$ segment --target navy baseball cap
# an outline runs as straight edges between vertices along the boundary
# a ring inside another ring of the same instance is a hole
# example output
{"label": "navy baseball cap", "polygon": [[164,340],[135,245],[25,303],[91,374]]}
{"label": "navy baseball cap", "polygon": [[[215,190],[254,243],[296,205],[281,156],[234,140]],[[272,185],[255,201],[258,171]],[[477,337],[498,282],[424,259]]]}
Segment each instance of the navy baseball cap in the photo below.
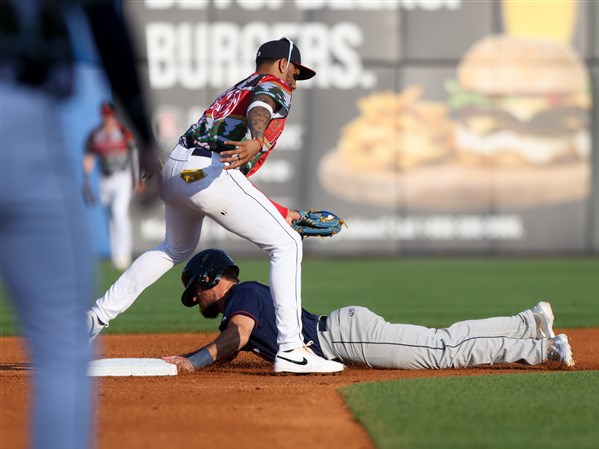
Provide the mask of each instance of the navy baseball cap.
{"label": "navy baseball cap", "polygon": [[301,55],[299,49],[290,39],[283,37],[281,39],[267,42],[261,45],[256,54],[256,63],[264,59],[287,59],[297,67],[300,69],[298,80],[306,80],[315,76],[316,72],[308,67],[301,65]]}

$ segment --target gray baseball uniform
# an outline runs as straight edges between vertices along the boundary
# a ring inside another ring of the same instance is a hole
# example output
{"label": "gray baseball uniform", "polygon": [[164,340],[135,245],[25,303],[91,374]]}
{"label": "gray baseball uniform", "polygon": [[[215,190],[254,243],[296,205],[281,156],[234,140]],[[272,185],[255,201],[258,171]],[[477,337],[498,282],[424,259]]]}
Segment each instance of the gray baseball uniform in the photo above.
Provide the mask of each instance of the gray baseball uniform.
{"label": "gray baseball uniform", "polygon": [[[547,359],[547,338],[538,338],[538,326],[533,312],[529,309],[512,316],[498,317],[458,322],[445,329],[437,329],[411,324],[396,324],[388,322],[365,307],[350,306],[332,311],[329,316],[319,316],[302,309],[302,329],[304,341],[313,341],[311,348],[316,354],[331,360],[336,359],[346,364],[364,364],[375,368],[424,369],[460,368],[488,364],[496,364],[522,361],[531,365],[540,364]],[[243,350],[253,352],[268,360],[273,360],[278,349],[274,307],[269,286],[256,282],[243,282],[232,287],[227,294],[223,316],[219,330],[223,331],[228,327],[230,319],[236,315],[242,315],[254,319],[256,324]]]}
{"label": "gray baseball uniform", "polygon": [[318,333],[318,338],[322,351],[327,359],[338,359],[345,363],[361,363],[372,367],[404,369],[435,369],[454,368],[522,361],[531,365],[542,363],[546,359],[547,347],[547,339],[535,339],[537,326],[532,311],[526,310],[510,317],[498,317],[458,322],[445,329],[438,329],[409,324],[394,324],[388,322],[365,307],[350,306],[335,310],[325,319],[321,318]]}

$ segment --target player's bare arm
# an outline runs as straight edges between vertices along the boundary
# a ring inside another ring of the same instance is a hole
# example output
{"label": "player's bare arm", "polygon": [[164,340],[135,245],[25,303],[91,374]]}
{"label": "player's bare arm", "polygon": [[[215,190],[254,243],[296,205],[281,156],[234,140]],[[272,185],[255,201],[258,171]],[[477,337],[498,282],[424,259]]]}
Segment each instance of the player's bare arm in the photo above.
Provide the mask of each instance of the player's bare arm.
{"label": "player's bare arm", "polygon": [[[221,152],[221,162],[227,162],[230,164],[225,169],[234,169],[242,166],[253,159],[263,149],[264,135],[266,130],[271,120],[272,111],[276,109],[277,105],[275,101],[269,96],[261,94],[254,97],[252,103],[257,105],[249,110],[247,115],[248,125],[252,139],[241,142],[237,141],[228,141],[224,144],[231,145],[235,145],[235,149]],[[264,103],[264,106],[259,105]]]}
{"label": "player's bare arm", "polygon": [[88,176],[91,174],[95,167],[95,156],[92,154],[85,154],[83,160],[83,166],[84,176]]}
{"label": "player's bare arm", "polygon": [[[242,348],[246,345],[249,340],[252,331],[255,324],[255,320],[243,315],[235,315],[229,322],[227,327],[216,339],[199,350],[188,354],[164,357],[162,359],[177,366],[179,374],[191,373],[208,365],[216,361],[229,360]],[[202,364],[199,368],[193,365]]]}
{"label": "player's bare arm", "polygon": [[235,315],[230,320],[226,329],[217,337],[209,348],[210,352],[215,356],[215,360],[219,360],[228,359],[244,347],[248,342],[252,331],[255,325],[255,321],[250,317],[243,315]]}
{"label": "player's bare arm", "polygon": [[[265,132],[271,120],[272,112],[276,110],[277,106],[276,102],[270,97],[261,93],[253,98],[253,104],[257,105],[248,111],[248,126],[252,136],[252,138],[263,141]],[[260,104],[264,104],[264,106],[260,106]]]}

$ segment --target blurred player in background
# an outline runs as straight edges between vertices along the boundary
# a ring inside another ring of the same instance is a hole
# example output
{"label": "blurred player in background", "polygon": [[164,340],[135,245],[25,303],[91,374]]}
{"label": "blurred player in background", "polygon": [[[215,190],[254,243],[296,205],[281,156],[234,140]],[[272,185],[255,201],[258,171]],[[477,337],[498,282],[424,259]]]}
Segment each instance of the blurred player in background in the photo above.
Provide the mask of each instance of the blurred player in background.
{"label": "blurred player in background", "polygon": [[91,437],[93,409],[92,384],[86,373],[91,354],[85,317],[92,293],[93,258],[88,227],[72,155],[66,150],[59,108],[73,95],[75,63],[72,42],[82,36],[70,36],[72,21],[89,22],[89,27],[111,83],[143,141],[147,155],[143,160],[147,173],[153,170],[157,147],[152,138],[134,63],[135,59],[125,25],[112,0],[0,0],[0,217],[0,264],[2,277],[15,309],[19,330],[24,337],[33,368],[32,376],[31,447],[38,449],[84,449],[92,446]]}
{"label": "blurred player in background", "polygon": [[303,254],[302,237],[288,224],[289,210],[272,202],[246,179],[260,168],[276,144],[283,130],[291,106],[292,96],[298,81],[312,78],[316,72],[301,65],[300,51],[288,38],[263,43],[256,53],[256,71],[218,96],[198,121],[186,131],[172,151],[162,171],[161,196],[165,203],[166,236],[163,243],[141,255],[94,305],[90,312],[90,334],[92,339],[113,319],[130,307],[143,290],[156,281],[166,272],[192,255],[200,239],[204,218],[209,217],[229,231],[248,240],[269,253],[271,264],[270,274],[276,313],[280,354],[276,356],[275,371],[329,372],[343,370],[343,365],[318,357],[304,344],[301,334],[301,265]]}
{"label": "blurred player in background", "polygon": [[119,270],[124,270],[130,265],[132,257],[132,233],[129,209],[133,192],[137,194],[143,193],[145,189],[145,181],[140,174],[138,150],[132,132],[117,120],[115,109],[113,105],[104,101],[99,108],[103,123],[91,131],[86,143],[83,165],[84,175],[84,197],[87,203],[94,200],[89,181],[89,177],[98,161],[100,168],[100,202],[107,211],[109,223],[109,230],[112,265]]}
{"label": "blurred player in background", "polygon": [[[310,342],[314,352],[329,360],[336,360],[346,364],[359,364],[377,368],[404,369],[433,369],[462,368],[490,364],[517,362],[535,365],[551,360],[562,366],[574,366],[574,360],[567,336],[563,334],[556,336],[553,331],[554,314],[548,301],[540,303],[516,315],[458,322],[445,329],[428,328],[420,325],[390,323],[366,308],[359,306],[344,307],[333,311],[327,316],[317,316],[302,309],[303,337],[306,342]],[[182,280],[186,288],[181,298],[183,305],[190,307],[199,306],[199,311],[205,318],[215,318],[221,313],[220,335],[216,339],[197,351],[187,354],[165,357],[165,361],[177,365],[179,373],[196,371],[216,361],[229,361],[239,350],[250,351],[269,361],[274,361],[278,350],[274,310],[272,305],[271,290],[268,286],[254,281],[239,283],[239,269],[224,251],[210,248],[199,253],[188,262],[182,273]]]}

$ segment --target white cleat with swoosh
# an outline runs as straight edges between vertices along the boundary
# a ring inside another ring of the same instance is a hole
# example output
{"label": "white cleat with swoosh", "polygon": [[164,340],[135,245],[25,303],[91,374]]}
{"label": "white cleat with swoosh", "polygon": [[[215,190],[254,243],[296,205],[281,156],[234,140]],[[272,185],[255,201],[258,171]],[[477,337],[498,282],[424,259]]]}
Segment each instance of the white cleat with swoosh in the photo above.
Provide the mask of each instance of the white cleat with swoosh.
{"label": "white cleat with swoosh", "polygon": [[274,373],[281,373],[306,374],[318,373],[323,374],[340,372],[344,369],[344,365],[335,361],[325,359],[315,354],[307,345],[290,351],[279,351],[276,355],[274,363]]}

